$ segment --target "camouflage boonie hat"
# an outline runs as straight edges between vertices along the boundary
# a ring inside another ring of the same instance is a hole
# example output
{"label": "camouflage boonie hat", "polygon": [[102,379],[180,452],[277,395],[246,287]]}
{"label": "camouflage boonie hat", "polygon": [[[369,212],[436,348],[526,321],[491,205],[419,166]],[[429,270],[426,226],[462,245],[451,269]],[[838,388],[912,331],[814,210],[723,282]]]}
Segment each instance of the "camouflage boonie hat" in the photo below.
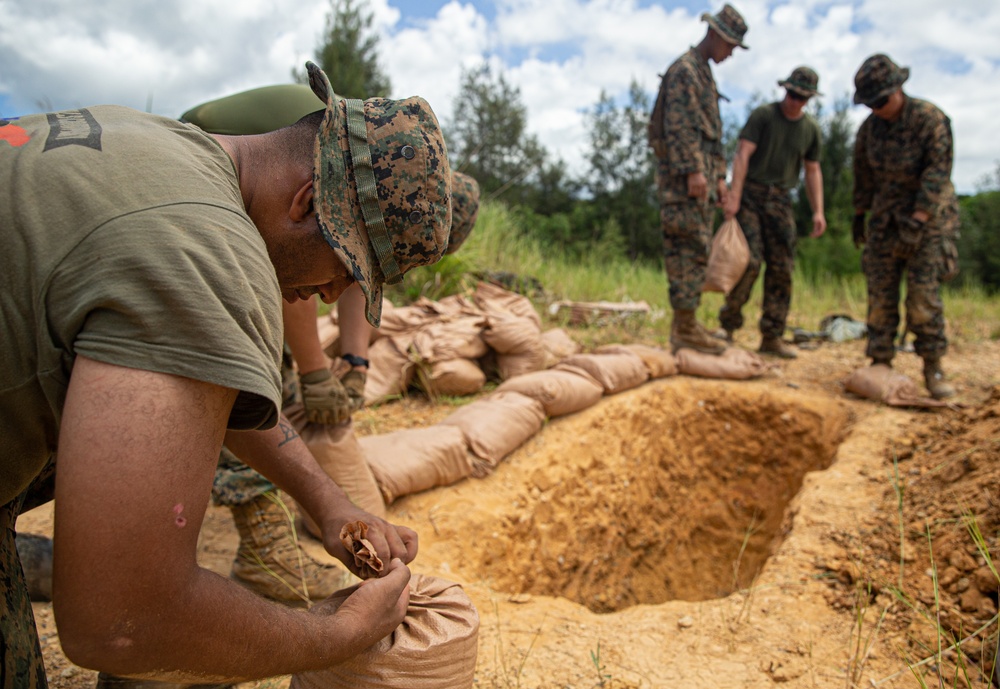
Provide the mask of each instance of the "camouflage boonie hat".
{"label": "camouflage boonie hat", "polygon": [[886,54],[875,54],[866,59],[856,74],[854,79],[856,89],[853,99],[854,104],[869,105],[894,92],[908,79],[910,73],[908,67],[899,67]]}
{"label": "camouflage boonie hat", "polygon": [[778,81],[778,85],[807,98],[817,95],[824,95],[818,91],[818,76],[816,72],[807,66],[799,66],[793,70],[791,74],[787,79]]}
{"label": "camouflage boonie hat", "polygon": [[363,291],[366,301],[366,319],[376,328],[380,324],[383,283],[396,284],[409,269],[439,261],[447,245],[451,222],[451,173],[443,135],[433,112],[425,100],[416,96],[399,101],[382,98],[337,100],[326,74],[312,62],[306,63],[311,88],[327,107],[317,137],[313,177],[316,212],[322,234]]}
{"label": "camouflage boonie hat", "polygon": [[750,49],[742,42],[748,28],[741,14],[733,7],[727,3],[715,16],[705,13],[701,14],[701,20],[706,22],[725,40],[729,43],[745,49]]}
{"label": "camouflage boonie hat", "polygon": [[480,199],[480,188],[475,179],[468,175],[456,171],[452,173],[452,224],[446,254],[455,253],[464,242],[472,231],[478,215]]}

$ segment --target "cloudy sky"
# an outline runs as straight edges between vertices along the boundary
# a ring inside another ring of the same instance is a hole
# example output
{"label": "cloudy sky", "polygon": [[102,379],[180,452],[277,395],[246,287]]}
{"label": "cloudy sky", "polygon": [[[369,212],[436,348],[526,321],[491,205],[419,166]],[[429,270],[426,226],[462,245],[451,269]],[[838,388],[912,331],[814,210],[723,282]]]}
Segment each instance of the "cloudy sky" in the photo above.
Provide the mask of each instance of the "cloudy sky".
{"label": "cloudy sky", "polygon": [[[0,0],[0,117],[113,102],[174,117],[195,104],[244,89],[289,81],[291,69],[312,57],[323,30],[330,0]],[[368,0],[381,38],[379,53],[396,98],[419,94],[427,99],[447,127],[462,70],[490,59],[521,92],[532,130],[549,150],[577,169],[587,144],[584,116],[603,90],[622,100],[633,77],[652,96],[668,64],[705,34],[701,13],[718,11],[722,2],[684,0]],[[778,97],[776,82],[801,63],[817,69],[826,106],[853,93],[853,74],[867,55],[882,51],[912,69],[906,92],[933,101],[952,117],[956,140],[955,184],[961,192],[974,192],[981,179],[1000,165],[1000,39],[1000,2],[993,0],[859,0],[840,2],[825,0],[733,0],[751,27],[746,39],[750,49],[713,68],[721,91],[732,100],[723,106],[723,114],[743,120],[750,96]],[[851,113],[858,123],[868,111],[857,105]]]}

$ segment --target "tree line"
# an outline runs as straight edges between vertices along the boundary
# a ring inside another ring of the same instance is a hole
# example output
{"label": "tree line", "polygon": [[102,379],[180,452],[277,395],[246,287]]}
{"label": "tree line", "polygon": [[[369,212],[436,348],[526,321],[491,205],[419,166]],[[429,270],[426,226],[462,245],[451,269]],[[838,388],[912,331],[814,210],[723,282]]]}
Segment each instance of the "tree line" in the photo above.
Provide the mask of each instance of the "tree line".
{"label": "tree line", "polygon": [[[528,129],[528,113],[519,89],[486,62],[462,71],[450,121],[441,122],[453,167],[477,179],[485,199],[505,203],[511,208],[517,226],[511,229],[529,236],[548,249],[571,257],[598,252],[602,255],[624,255],[633,261],[662,262],[662,240],[654,174],[656,161],[646,143],[646,128],[652,104],[651,98],[633,78],[623,105],[605,91],[586,114],[588,140],[584,170],[573,175],[563,160],[552,156]],[[809,112],[819,121],[823,136],[822,170],[828,231],[822,238],[798,242],[797,267],[809,279],[822,280],[860,273],[860,253],[851,240],[854,129],[849,117],[850,99],[847,94],[834,99],[830,109],[813,100]],[[378,39],[371,31],[372,17],[364,0],[332,0],[325,33],[315,57],[330,77],[335,91],[343,96],[359,98],[388,95],[392,85],[378,64]],[[979,284],[991,292],[1000,292],[1000,163],[995,173],[981,181],[977,194],[961,197],[962,230],[958,242],[961,272],[954,284]],[[742,118],[730,115],[724,119],[723,136],[728,159],[732,159],[740,129],[752,109],[765,101],[763,94],[752,97]],[[799,236],[805,238],[813,225],[803,183],[793,192]]]}

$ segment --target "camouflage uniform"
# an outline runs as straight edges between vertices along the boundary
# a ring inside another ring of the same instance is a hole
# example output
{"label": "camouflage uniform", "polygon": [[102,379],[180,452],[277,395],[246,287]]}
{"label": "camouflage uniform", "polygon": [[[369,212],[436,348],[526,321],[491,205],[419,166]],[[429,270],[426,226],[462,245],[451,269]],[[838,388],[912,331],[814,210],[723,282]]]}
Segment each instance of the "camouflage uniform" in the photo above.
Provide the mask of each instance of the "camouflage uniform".
{"label": "camouflage uniform", "polygon": [[762,261],[766,264],[760,332],[765,337],[781,338],[784,332],[791,298],[791,284],[797,236],[793,210],[789,192],[783,188],[756,183],[748,179],[745,183],[737,219],[750,247],[750,261],[743,277],[727,296],[719,314],[720,324],[728,331],[734,331],[743,326],[742,307],[749,299],[752,288],[759,274]]}
{"label": "camouflage uniform", "polygon": [[52,460],[21,495],[0,508],[0,570],[5,574],[0,579],[0,689],[44,689],[47,684],[42,652],[36,630],[28,588],[16,547],[15,526],[18,515],[51,500],[54,493],[55,464]]}
{"label": "camouflage uniform", "polygon": [[[950,178],[953,158],[953,144],[950,120],[942,111],[929,102],[904,95],[904,103],[899,118],[893,123],[871,114],[860,127],[856,140],[854,155],[854,203],[856,210],[871,210],[867,241],[862,256],[862,265],[868,288],[868,340],[866,355],[877,361],[891,361],[900,319],[898,307],[901,281],[905,274],[907,283],[906,328],[915,334],[915,351],[926,361],[939,359],[947,350],[940,285],[945,269],[943,245],[955,236],[958,226],[957,198]],[[925,211],[928,216],[914,254],[905,260],[893,255],[900,238],[898,217],[910,217],[915,211]],[[904,80],[908,71],[901,71]]]}
{"label": "camouflage uniform", "polygon": [[[664,127],[667,155],[658,159],[656,175],[664,240],[665,265],[670,285],[670,302],[674,310],[695,310],[699,304],[713,232],[711,225],[718,181],[725,179],[726,169],[721,140],[722,126],[718,103],[719,94],[708,62],[693,47],[670,66],[664,79],[665,96]],[[687,175],[701,171],[708,182],[708,198],[697,199],[688,196]]]}

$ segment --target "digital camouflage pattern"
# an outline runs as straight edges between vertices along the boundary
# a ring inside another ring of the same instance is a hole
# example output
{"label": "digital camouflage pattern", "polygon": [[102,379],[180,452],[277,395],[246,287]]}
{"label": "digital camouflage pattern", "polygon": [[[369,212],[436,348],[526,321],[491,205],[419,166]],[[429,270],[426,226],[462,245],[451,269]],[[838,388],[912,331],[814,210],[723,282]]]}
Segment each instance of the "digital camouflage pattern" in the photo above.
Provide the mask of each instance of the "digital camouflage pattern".
{"label": "digital camouflage pattern", "polygon": [[713,232],[711,225],[715,208],[705,200],[690,199],[679,203],[661,204],[660,215],[664,238],[664,262],[669,281],[669,299],[673,310],[694,310],[698,308],[705,279]]}
{"label": "digital camouflage pattern", "polygon": [[451,174],[444,138],[434,113],[424,99],[415,96],[404,100],[374,98],[363,101],[352,99],[337,100],[326,75],[312,62],[306,64],[311,88],[327,107],[317,140],[314,173],[315,201],[321,232],[365,293],[368,321],[377,328],[380,322],[383,282],[397,282],[408,269],[437,262],[446,250],[451,223]]}
{"label": "digital camouflage pattern", "polygon": [[900,87],[909,77],[909,68],[896,65],[886,54],[875,54],[866,59],[855,75],[855,86],[856,90],[853,99],[853,103],[869,105],[890,94]]}
{"label": "digital camouflage pattern", "polygon": [[21,495],[0,508],[0,570],[4,575],[0,580],[0,689],[45,689],[47,683],[42,654],[33,615],[28,588],[16,546],[15,525],[19,514],[51,500],[53,496],[55,468],[54,461],[48,464]]}
{"label": "digital camouflage pattern", "polygon": [[764,281],[762,315],[759,326],[764,338],[781,338],[785,330],[791,297],[792,278],[797,237],[792,202],[788,192],[778,187],[769,187],[746,180],[737,219],[749,245],[750,261],[743,277],[726,297],[719,314],[721,326],[728,331],[738,330],[743,324],[742,308],[749,299],[752,288],[759,274],[762,262],[767,264]]}
{"label": "digital camouflage pattern", "polygon": [[793,70],[790,76],[786,79],[777,81],[779,86],[796,93],[805,97],[810,97],[818,95],[822,95],[818,90],[818,84],[819,78],[817,72],[806,66],[799,66]]}
{"label": "digital camouflage pattern", "polygon": [[474,227],[478,214],[480,202],[480,188],[475,179],[468,175],[455,171],[452,175],[452,223],[449,238],[448,247],[446,253],[451,254],[458,250],[468,237]]}
{"label": "digital camouflage pattern", "polygon": [[741,48],[748,49],[743,40],[748,28],[741,14],[731,4],[727,4],[714,16],[707,13],[701,14],[701,20],[706,22],[726,41]]}
{"label": "digital camouflage pattern", "polygon": [[[725,178],[726,170],[721,141],[722,126],[718,103],[718,91],[708,63],[693,47],[670,66],[662,81],[660,97],[664,99],[665,156],[658,158],[657,184],[661,207],[660,211],[664,242],[665,267],[670,285],[669,292],[673,309],[696,309],[700,301],[712,236],[713,204],[716,198],[718,180]],[[693,199],[688,196],[687,175],[700,170],[708,182],[708,199]]]}
{"label": "digital camouflage pattern", "polygon": [[[945,275],[945,247],[958,233],[958,204],[951,178],[953,144],[950,120],[942,111],[929,102],[905,96],[905,100],[898,120],[890,123],[872,113],[860,127],[856,140],[854,154],[854,204],[857,211],[871,210],[862,264],[868,285],[869,311],[868,320],[869,338],[867,354],[874,358],[890,360],[894,352],[892,345],[900,319],[898,314],[899,284],[904,272],[907,276],[906,320],[908,329],[916,335],[915,349],[924,359],[941,357],[947,348],[939,283]],[[897,215],[910,216],[916,211],[925,211],[929,216],[913,256],[906,260],[894,258],[893,254],[900,242]]]}

